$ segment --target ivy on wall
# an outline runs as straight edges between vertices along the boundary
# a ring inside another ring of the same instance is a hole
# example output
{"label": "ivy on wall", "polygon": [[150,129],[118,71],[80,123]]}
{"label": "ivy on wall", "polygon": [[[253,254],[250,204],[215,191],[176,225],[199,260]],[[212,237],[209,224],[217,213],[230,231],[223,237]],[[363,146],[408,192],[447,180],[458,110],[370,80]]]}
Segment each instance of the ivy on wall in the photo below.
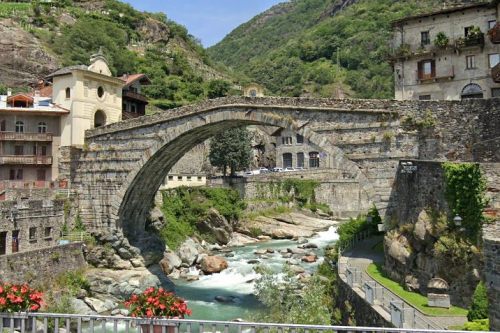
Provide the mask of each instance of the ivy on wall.
{"label": "ivy on wall", "polygon": [[462,225],[465,229],[466,234],[471,237],[476,237],[480,231],[485,219],[482,212],[487,205],[487,200],[485,196],[486,186],[486,181],[478,164],[470,163],[454,163],[448,162],[441,164],[445,174],[445,195],[453,216],[459,215],[462,219]]}

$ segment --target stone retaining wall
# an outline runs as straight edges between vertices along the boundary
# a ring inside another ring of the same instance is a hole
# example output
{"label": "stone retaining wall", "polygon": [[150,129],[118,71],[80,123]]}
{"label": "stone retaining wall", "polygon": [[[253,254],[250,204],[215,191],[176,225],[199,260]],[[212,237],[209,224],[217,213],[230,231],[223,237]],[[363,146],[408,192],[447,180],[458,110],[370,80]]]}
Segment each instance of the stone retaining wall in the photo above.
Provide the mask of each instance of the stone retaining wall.
{"label": "stone retaining wall", "polygon": [[483,249],[485,261],[485,280],[488,291],[489,308],[490,330],[493,331],[500,331],[500,221],[498,220],[493,224],[486,226],[483,231]]}
{"label": "stone retaining wall", "polygon": [[0,275],[2,282],[21,283],[27,282],[34,285],[43,284],[63,273],[78,270],[86,267],[86,263],[82,251],[82,243],[74,243],[70,244],[58,246],[4,256],[0,256]]}

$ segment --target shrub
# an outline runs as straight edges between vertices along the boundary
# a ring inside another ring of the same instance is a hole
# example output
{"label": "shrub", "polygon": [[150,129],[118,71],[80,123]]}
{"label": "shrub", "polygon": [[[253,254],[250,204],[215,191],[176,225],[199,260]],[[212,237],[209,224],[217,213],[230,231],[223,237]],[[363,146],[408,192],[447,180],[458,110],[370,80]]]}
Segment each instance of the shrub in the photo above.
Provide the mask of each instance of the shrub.
{"label": "shrub", "polygon": [[462,329],[465,331],[489,331],[489,320],[487,319],[482,319],[480,320],[475,320],[471,322],[465,323]]}
{"label": "shrub", "polygon": [[447,36],[444,32],[439,32],[433,42],[436,47],[444,48],[448,46],[449,42],[449,38]]}
{"label": "shrub", "polygon": [[467,317],[469,321],[484,319],[488,318],[488,303],[486,287],[485,288],[484,282],[480,281],[474,292],[472,302]]}

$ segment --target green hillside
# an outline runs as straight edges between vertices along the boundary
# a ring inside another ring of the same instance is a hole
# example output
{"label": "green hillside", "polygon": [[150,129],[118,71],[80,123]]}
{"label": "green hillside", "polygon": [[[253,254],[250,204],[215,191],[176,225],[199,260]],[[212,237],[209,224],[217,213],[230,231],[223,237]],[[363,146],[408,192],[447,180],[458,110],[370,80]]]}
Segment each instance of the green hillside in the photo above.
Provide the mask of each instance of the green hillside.
{"label": "green hillside", "polygon": [[[229,80],[228,75],[213,67],[206,52],[196,39],[187,32],[186,28],[168,19],[164,14],[139,12],[129,5],[116,0],[55,0],[51,6],[36,0],[28,3],[0,2],[0,19],[14,19],[20,32],[27,31],[39,40],[47,53],[53,56],[60,66],[79,64],[88,64],[90,56],[102,46],[114,75],[139,72],[148,74],[153,84],[145,88],[145,93],[152,101],[154,105],[164,108],[169,108],[197,101],[206,97],[209,93],[209,83],[213,78]],[[36,78],[47,73],[33,73]]]}
{"label": "green hillside", "polygon": [[287,9],[276,12],[276,7],[254,18],[232,32],[222,41],[208,50],[213,59],[231,67],[235,71],[265,86],[271,94],[294,96],[309,96],[330,97],[347,96],[359,98],[393,98],[393,83],[391,66],[387,60],[390,53],[389,41],[392,35],[390,27],[392,21],[422,11],[428,11],[441,7],[442,1],[432,0],[294,0],[287,4],[277,5]]}

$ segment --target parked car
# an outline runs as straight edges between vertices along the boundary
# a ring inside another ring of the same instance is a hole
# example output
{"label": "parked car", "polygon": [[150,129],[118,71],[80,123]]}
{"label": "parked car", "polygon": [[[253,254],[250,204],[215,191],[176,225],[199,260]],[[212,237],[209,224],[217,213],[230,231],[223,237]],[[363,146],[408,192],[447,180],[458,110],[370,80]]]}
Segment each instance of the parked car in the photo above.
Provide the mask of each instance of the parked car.
{"label": "parked car", "polygon": [[264,167],[260,167],[259,169],[260,173],[268,173],[269,171],[270,170]]}
{"label": "parked car", "polygon": [[292,167],[288,167],[284,169],[284,172],[292,172],[297,171]]}
{"label": "parked car", "polygon": [[272,172],[283,172],[283,169],[279,167],[276,167],[272,169]]}
{"label": "parked car", "polygon": [[303,167],[296,167],[295,170],[298,171],[302,171],[306,169]]}

